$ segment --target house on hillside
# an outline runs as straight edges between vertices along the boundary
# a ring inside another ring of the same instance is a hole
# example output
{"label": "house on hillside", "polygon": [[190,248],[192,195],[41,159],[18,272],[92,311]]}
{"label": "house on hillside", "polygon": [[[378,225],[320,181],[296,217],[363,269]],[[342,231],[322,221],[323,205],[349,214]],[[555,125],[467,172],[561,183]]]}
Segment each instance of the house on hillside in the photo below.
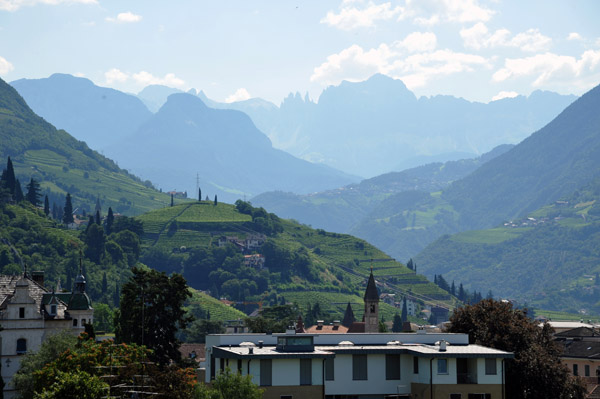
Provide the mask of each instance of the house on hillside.
{"label": "house on hillside", "polygon": [[75,278],[74,290],[70,292],[51,291],[44,286],[44,272],[25,273],[20,276],[0,275],[0,324],[3,329],[0,333],[0,351],[1,373],[6,385],[4,389],[4,398],[8,399],[16,397],[16,392],[12,383],[13,376],[20,367],[21,360],[26,353],[38,350],[45,339],[52,335],[65,330],[77,335],[84,331],[85,325],[93,323],[93,309],[91,301],[85,291],[86,281],[80,269],[80,274]]}
{"label": "house on hillside", "polygon": [[260,270],[264,269],[266,260],[265,256],[261,254],[253,254],[249,255],[244,255],[244,266],[249,267],[251,267]]}

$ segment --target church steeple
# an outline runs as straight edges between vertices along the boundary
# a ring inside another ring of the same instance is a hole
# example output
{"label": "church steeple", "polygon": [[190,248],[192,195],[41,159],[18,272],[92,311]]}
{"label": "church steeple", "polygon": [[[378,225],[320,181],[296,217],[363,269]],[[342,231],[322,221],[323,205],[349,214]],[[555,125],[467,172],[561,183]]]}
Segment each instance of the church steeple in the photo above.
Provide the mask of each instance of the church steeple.
{"label": "church steeple", "polygon": [[82,256],[80,252],[80,262],[79,275],[76,277],[75,282],[74,293],[85,293],[86,280],[83,274],[82,265]]}
{"label": "church steeple", "polygon": [[364,312],[365,332],[368,333],[375,333],[379,332],[379,294],[375,282],[372,269],[371,270],[364,297],[365,308]]}
{"label": "church steeple", "polygon": [[350,303],[349,301],[345,312],[345,314],[342,323],[343,326],[350,328],[350,327],[356,320]]}

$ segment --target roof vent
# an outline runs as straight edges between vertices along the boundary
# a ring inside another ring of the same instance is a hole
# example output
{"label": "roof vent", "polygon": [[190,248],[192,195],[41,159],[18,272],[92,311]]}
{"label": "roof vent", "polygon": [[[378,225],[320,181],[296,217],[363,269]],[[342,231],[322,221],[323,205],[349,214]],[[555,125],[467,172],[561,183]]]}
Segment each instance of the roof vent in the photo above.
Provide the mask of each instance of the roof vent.
{"label": "roof vent", "polygon": [[397,340],[394,340],[387,342],[387,345],[390,346],[397,346],[403,344],[399,341]]}
{"label": "roof vent", "polygon": [[442,340],[437,342],[436,341],[436,345],[440,346],[439,347],[439,351],[441,352],[445,352],[447,349],[448,342],[444,340]]}
{"label": "roof vent", "polygon": [[342,346],[354,346],[354,343],[350,341],[342,341],[337,345]]}
{"label": "roof vent", "polygon": [[240,347],[255,347],[256,345],[252,342],[244,341],[239,344]]}
{"label": "roof vent", "polygon": [[253,350],[254,348],[253,347],[249,347],[248,349],[248,353],[251,354],[253,354]]}
{"label": "roof vent", "polygon": [[258,342],[258,348],[261,349],[263,348],[264,341],[260,340]]}

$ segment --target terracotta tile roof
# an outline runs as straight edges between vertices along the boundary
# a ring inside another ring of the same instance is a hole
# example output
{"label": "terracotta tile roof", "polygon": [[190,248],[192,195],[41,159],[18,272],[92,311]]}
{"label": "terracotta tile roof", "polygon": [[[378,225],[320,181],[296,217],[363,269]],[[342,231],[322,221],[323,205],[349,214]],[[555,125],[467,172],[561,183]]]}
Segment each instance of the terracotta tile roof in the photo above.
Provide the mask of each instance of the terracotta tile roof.
{"label": "terracotta tile roof", "polygon": [[329,334],[334,333],[347,333],[349,328],[342,325],[314,325],[310,327],[304,332],[309,333]]}

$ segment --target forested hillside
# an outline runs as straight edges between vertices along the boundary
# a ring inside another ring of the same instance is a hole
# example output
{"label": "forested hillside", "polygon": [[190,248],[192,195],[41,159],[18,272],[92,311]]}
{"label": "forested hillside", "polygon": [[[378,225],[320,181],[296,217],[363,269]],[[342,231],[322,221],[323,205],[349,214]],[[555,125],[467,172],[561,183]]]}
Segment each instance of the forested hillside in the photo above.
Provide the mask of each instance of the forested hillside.
{"label": "forested hillside", "polygon": [[600,314],[600,276],[600,178],[571,194],[522,218],[513,219],[493,229],[471,231],[443,237],[430,245],[416,258],[426,275],[443,274],[447,279],[459,278],[468,287],[476,287],[485,292],[490,289],[497,295],[544,309],[561,310],[575,313],[581,311],[594,314]]}

